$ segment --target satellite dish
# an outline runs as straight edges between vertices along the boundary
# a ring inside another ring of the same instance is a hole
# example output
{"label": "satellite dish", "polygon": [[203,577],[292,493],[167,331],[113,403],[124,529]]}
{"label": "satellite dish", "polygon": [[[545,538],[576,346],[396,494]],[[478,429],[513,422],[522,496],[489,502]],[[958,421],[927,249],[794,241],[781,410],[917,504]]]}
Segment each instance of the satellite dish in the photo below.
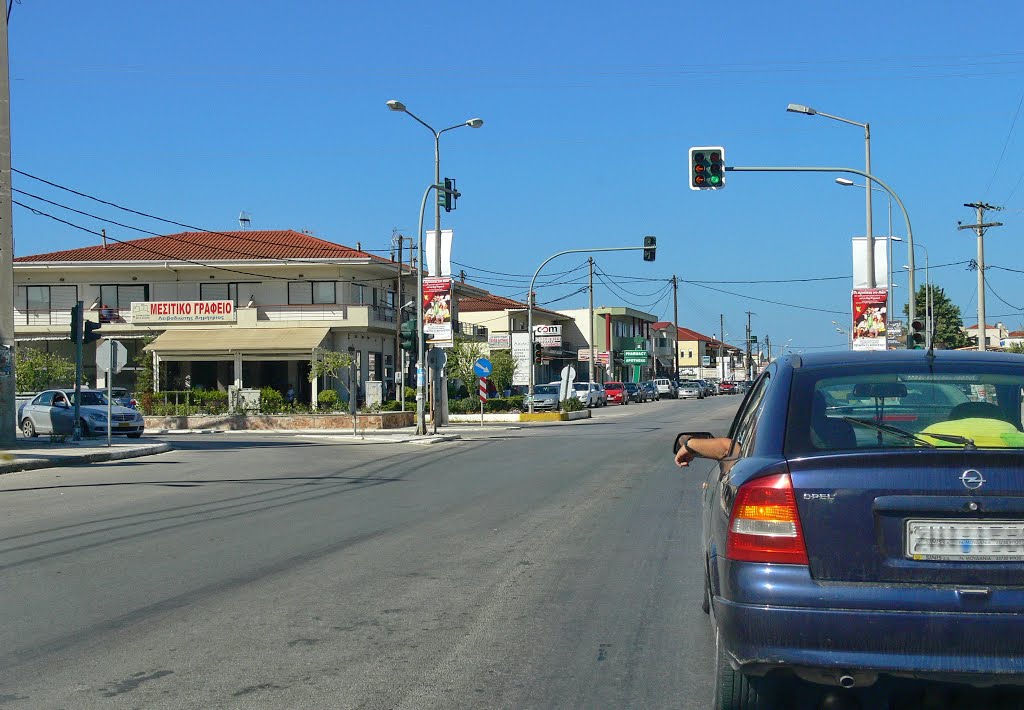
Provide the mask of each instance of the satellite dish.
{"label": "satellite dish", "polygon": [[238,223],[242,230],[246,230],[250,228],[251,224],[251,216],[246,211],[240,211],[238,218]]}

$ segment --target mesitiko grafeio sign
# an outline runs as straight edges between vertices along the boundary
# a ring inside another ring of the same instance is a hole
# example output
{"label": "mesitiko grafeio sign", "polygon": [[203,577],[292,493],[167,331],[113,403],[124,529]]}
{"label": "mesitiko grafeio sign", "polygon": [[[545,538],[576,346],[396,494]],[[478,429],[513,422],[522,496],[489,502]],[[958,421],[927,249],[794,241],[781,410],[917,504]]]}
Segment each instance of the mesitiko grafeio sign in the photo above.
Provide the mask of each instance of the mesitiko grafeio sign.
{"label": "mesitiko grafeio sign", "polygon": [[236,322],[235,304],[229,300],[223,301],[186,301],[164,302],[132,302],[132,324],[201,323]]}

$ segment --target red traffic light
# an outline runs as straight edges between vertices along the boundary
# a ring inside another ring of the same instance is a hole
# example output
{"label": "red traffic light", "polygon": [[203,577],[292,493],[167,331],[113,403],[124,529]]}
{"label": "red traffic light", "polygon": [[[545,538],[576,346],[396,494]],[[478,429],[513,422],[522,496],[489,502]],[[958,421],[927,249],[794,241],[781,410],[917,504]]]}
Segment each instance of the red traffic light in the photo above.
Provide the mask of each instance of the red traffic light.
{"label": "red traffic light", "polygon": [[710,159],[712,163],[716,163],[721,162],[721,155],[718,151],[710,153]]}

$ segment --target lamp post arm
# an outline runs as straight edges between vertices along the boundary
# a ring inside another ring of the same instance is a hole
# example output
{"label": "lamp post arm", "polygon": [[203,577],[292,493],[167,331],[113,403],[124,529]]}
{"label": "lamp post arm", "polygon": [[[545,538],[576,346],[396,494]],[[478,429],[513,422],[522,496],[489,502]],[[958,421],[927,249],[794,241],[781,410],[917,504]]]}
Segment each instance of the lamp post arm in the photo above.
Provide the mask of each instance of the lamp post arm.
{"label": "lamp post arm", "polygon": [[835,172],[855,174],[863,177],[867,180],[869,185],[873,182],[881,187],[895,200],[903,214],[907,230],[909,272],[908,277],[908,317],[911,321],[915,316],[915,310],[914,247],[913,236],[910,218],[904,204],[896,192],[880,179],[864,171],[846,167],[788,166],[726,166],[725,171],[746,172]]}
{"label": "lamp post arm", "polygon": [[417,269],[417,369],[416,405],[417,409],[417,435],[426,435],[425,408],[425,343],[423,301],[424,243],[423,237],[424,233],[423,226],[426,203],[432,190],[436,190],[436,184],[431,184],[424,192],[419,213],[417,231],[419,262]]}
{"label": "lamp post arm", "polygon": [[620,247],[577,249],[566,250],[558,252],[544,260],[537,269],[531,281],[529,290],[527,294],[527,310],[528,316],[527,331],[530,345],[529,386],[529,413],[533,414],[534,408],[533,401],[535,382],[534,364],[532,360],[533,356],[533,344],[534,340],[532,327],[533,315],[533,303],[535,283],[543,267],[556,258],[567,254],[578,253],[590,253],[637,250],[642,250],[646,247],[640,246],[638,247]]}
{"label": "lamp post arm", "polygon": [[856,121],[835,115],[819,111],[815,111],[815,115],[818,115],[845,123],[858,126],[864,128],[867,132],[869,124]]}

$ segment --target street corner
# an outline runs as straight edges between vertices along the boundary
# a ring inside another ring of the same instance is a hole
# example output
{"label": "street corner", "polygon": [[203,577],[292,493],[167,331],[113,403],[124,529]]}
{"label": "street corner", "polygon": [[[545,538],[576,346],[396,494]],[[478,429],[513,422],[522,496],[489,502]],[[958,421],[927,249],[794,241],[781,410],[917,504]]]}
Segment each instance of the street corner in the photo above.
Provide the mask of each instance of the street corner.
{"label": "street corner", "polygon": [[110,447],[101,446],[61,445],[48,446],[44,445],[32,446],[21,446],[16,449],[3,452],[0,456],[0,474],[4,474],[49,468],[71,466],[92,463],[98,463],[143,457],[168,452],[173,448],[169,442],[156,442],[144,444],[116,444]]}

